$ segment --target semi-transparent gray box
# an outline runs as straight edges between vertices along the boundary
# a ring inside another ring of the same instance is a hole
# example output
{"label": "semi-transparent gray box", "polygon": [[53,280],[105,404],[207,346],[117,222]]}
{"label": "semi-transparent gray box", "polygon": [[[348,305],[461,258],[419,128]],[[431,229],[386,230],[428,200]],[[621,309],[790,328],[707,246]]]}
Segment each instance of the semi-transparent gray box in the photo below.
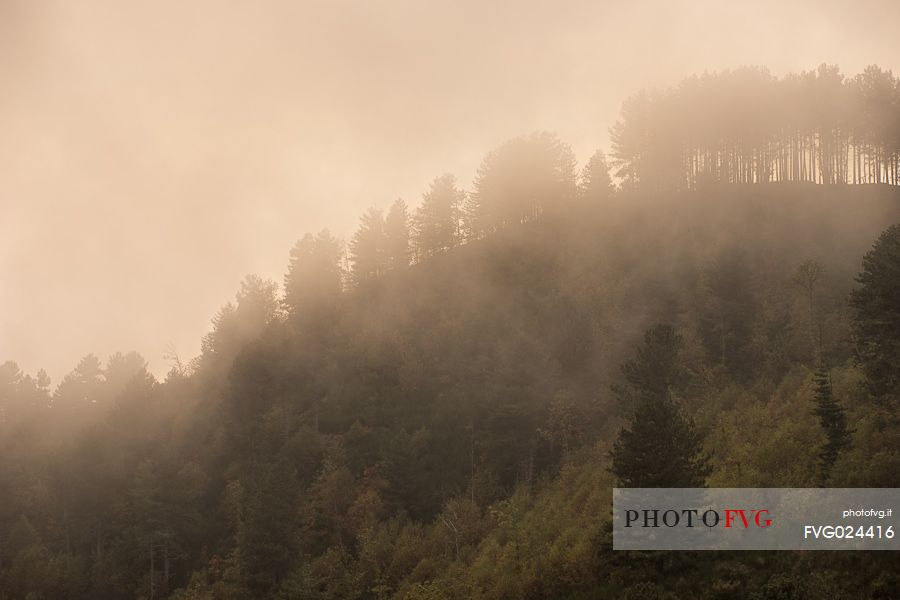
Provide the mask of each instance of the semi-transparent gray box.
{"label": "semi-transparent gray box", "polygon": [[613,492],[613,548],[618,550],[900,550],[897,511],[900,506],[900,488],[615,488]]}

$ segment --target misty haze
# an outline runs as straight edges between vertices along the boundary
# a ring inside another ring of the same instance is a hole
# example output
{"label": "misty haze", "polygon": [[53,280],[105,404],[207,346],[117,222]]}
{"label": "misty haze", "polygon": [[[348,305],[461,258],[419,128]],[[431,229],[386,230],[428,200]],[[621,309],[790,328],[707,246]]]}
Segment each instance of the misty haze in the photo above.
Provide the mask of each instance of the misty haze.
{"label": "misty haze", "polygon": [[900,141],[900,6],[892,2],[624,3],[220,2],[0,2],[0,599],[463,598],[900,598],[900,578],[891,552],[657,553],[612,551],[611,488],[897,487],[900,470]]}

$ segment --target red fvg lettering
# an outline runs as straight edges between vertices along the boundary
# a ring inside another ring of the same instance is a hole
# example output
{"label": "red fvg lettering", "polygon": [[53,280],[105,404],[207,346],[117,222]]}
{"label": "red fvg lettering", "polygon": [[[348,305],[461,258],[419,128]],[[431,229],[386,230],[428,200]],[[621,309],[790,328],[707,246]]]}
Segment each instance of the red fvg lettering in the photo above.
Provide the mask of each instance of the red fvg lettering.
{"label": "red fvg lettering", "polygon": [[746,530],[750,527],[751,521],[758,527],[764,528],[771,526],[771,519],[762,519],[763,515],[769,515],[768,509],[751,509],[749,512],[744,509],[725,509],[725,528],[731,528],[734,523],[736,517],[740,517],[740,522]]}

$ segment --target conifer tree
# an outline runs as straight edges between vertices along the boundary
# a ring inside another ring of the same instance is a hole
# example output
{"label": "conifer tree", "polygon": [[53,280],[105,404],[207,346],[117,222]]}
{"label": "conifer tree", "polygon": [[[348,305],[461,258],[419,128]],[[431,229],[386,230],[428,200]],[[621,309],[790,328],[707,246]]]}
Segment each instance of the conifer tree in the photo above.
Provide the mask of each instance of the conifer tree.
{"label": "conifer tree", "polygon": [[645,333],[644,345],[638,350],[636,359],[622,367],[629,385],[615,390],[620,398],[629,395],[636,398],[636,405],[629,425],[621,430],[610,454],[612,461],[611,469],[621,487],[701,487],[711,470],[702,448],[702,439],[695,430],[692,420],[684,415],[672,394],[680,385],[684,374],[677,355],[683,341],[671,326],[657,325]]}
{"label": "conifer tree", "polygon": [[581,172],[578,188],[578,198],[587,204],[596,203],[612,195],[614,188],[609,172],[609,166],[605,154],[598,150],[589,160]]}
{"label": "conifer tree", "polygon": [[285,576],[296,551],[297,500],[299,492],[294,471],[283,460],[270,465],[255,465],[252,474],[248,476],[241,504],[241,517],[235,534],[241,578],[246,589],[252,597],[267,597]]}
{"label": "conifer tree", "polygon": [[854,329],[857,340],[857,351],[872,394],[883,403],[897,402],[900,398],[900,301],[900,224],[895,224],[883,232],[872,248],[864,257],[862,270],[857,279],[861,286],[851,293],[851,304],[856,310]]}
{"label": "conifer tree", "polygon": [[410,244],[409,215],[407,205],[402,199],[398,199],[391,206],[385,219],[384,227],[385,239],[385,261],[387,270],[394,270],[408,266],[410,261]]}
{"label": "conifer tree", "polygon": [[850,445],[850,432],[846,423],[845,410],[834,397],[831,382],[829,370],[823,365],[816,370],[814,378],[816,388],[814,413],[818,418],[826,437],[826,441],[821,448],[819,454],[820,475],[823,483],[827,481],[833,466],[842,450]]}
{"label": "conifer tree", "polygon": [[456,187],[456,178],[450,174],[444,174],[433,181],[428,192],[423,195],[423,201],[415,215],[415,238],[418,258],[431,256],[458,245],[460,237],[460,212],[464,198],[464,193]]}
{"label": "conifer tree", "polygon": [[101,391],[103,383],[103,371],[100,360],[93,354],[88,354],[81,359],[75,369],[63,378],[54,395],[54,402],[60,402],[72,406],[81,405],[94,405],[101,399]]}
{"label": "conifer tree", "polygon": [[343,253],[343,244],[326,230],[322,230],[318,235],[307,234],[290,250],[290,261],[284,281],[284,302],[289,316],[294,323],[301,321],[314,322],[319,318],[332,311],[341,293],[343,285],[343,270],[341,266],[341,260]]}
{"label": "conifer tree", "polygon": [[[245,344],[259,337],[270,323],[281,317],[281,310],[279,305],[277,284],[271,280],[265,280],[256,275],[245,276],[234,302],[229,302],[220,309],[213,321],[213,330],[202,339],[201,348],[203,355],[207,360],[211,360],[228,369],[232,361]],[[131,367],[135,374],[141,370]]]}
{"label": "conifer tree", "polygon": [[382,211],[373,207],[367,210],[360,219],[360,226],[350,242],[350,262],[352,266],[351,272],[353,283],[357,285],[379,278],[386,271],[385,224]]}
{"label": "conifer tree", "polygon": [[529,135],[510,140],[488,154],[477,169],[474,194],[478,209],[479,227],[485,233],[507,225],[537,220],[547,211],[553,211],[568,205],[576,194],[575,158],[570,147],[550,132],[535,132]]}
{"label": "conifer tree", "polygon": [[478,195],[471,193],[466,193],[462,205],[460,212],[460,227],[462,239],[467,243],[473,240],[481,238],[485,232],[484,224],[481,218],[481,207]]}

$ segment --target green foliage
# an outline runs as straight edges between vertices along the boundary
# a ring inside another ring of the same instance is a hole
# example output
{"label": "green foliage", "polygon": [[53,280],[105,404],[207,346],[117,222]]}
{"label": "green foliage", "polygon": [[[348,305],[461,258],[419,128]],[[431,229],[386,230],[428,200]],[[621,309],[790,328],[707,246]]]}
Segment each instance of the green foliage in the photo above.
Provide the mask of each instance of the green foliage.
{"label": "green foliage", "polygon": [[829,370],[823,366],[814,373],[814,379],[816,387],[815,396],[815,414],[818,418],[822,429],[826,437],[826,441],[820,450],[819,457],[822,481],[827,482],[832,468],[839,455],[850,443],[850,433],[846,424],[845,411],[838,401],[834,398]]}
{"label": "green foliage", "polygon": [[239,517],[236,535],[236,551],[241,580],[248,590],[255,595],[267,595],[286,577],[295,551],[297,519],[297,498],[298,490],[292,470],[283,461],[271,465],[260,465],[252,470],[240,500]]}
{"label": "green foliage", "polygon": [[[846,553],[625,553],[611,551],[610,488],[616,485],[810,486],[818,481],[820,454],[832,485],[896,487],[900,464],[900,430],[890,398],[898,331],[893,326],[897,228],[888,229],[867,257],[850,315],[846,301],[859,258],[875,233],[897,218],[895,188],[734,188],[686,193],[610,192],[603,155],[594,156],[576,186],[572,152],[553,135],[543,133],[512,140],[485,158],[472,194],[465,194],[448,175],[435,181],[415,219],[419,263],[410,266],[410,215],[399,200],[384,218],[370,210],[350,250],[356,286],[347,286],[343,244],[327,232],[304,237],[292,250],[282,294],[272,282],[251,275],[216,317],[198,360],[177,364],[164,383],[156,383],[137,354],[85,358],[51,395],[47,374],[26,375],[14,362],[0,364],[0,598],[160,598],[229,600],[239,598],[890,598],[898,582],[888,558]],[[875,115],[883,77],[872,73],[859,85],[874,85],[866,114]],[[809,372],[818,357],[834,366],[827,377]],[[845,214],[850,203],[861,215],[849,226]]]}
{"label": "green foliage", "polygon": [[619,389],[620,401],[625,399],[626,394],[641,400],[659,400],[669,398],[683,390],[686,384],[687,374],[679,356],[684,339],[669,325],[660,324],[648,329],[644,335],[643,345],[637,348],[634,359],[625,363],[621,368],[628,386],[625,390]]}
{"label": "green foliage", "polygon": [[[715,387],[709,391],[710,396],[717,399],[715,404],[704,404],[701,410],[712,419],[707,445],[714,468],[707,484],[716,487],[811,487],[815,485],[817,473],[817,449],[821,442],[821,431],[810,409],[811,400],[808,369],[797,367],[786,374],[774,390],[761,389],[749,390],[741,386]],[[723,404],[729,408],[722,411]]]}
{"label": "green foliage", "polygon": [[611,471],[617,476],[620,487],[702,487],[710,469],[703,451],[702,440],[695,430],[693,422],[684,415],[673,396],[674,389],[683,385],[684,375],[678,354],[683,340],[669,325],[657,325],[646,332],[643,345],[638,349],[636,358],[622,367],[629,386],[628,390],[636,403],[629,426],[621,430],[611,452]]}
{"label": "green foliage", "polygon": [[873,395],[882,402],[896,404],[900,398],[900,343],[900,224],[895,224],[882,233],[870,251],[864,256],[862,270],[857,279],[861,286],[851,294],[851,303],[855,310],[854,330],[857,336],[857,347],[863,369],[866,373],[870,389]]}

